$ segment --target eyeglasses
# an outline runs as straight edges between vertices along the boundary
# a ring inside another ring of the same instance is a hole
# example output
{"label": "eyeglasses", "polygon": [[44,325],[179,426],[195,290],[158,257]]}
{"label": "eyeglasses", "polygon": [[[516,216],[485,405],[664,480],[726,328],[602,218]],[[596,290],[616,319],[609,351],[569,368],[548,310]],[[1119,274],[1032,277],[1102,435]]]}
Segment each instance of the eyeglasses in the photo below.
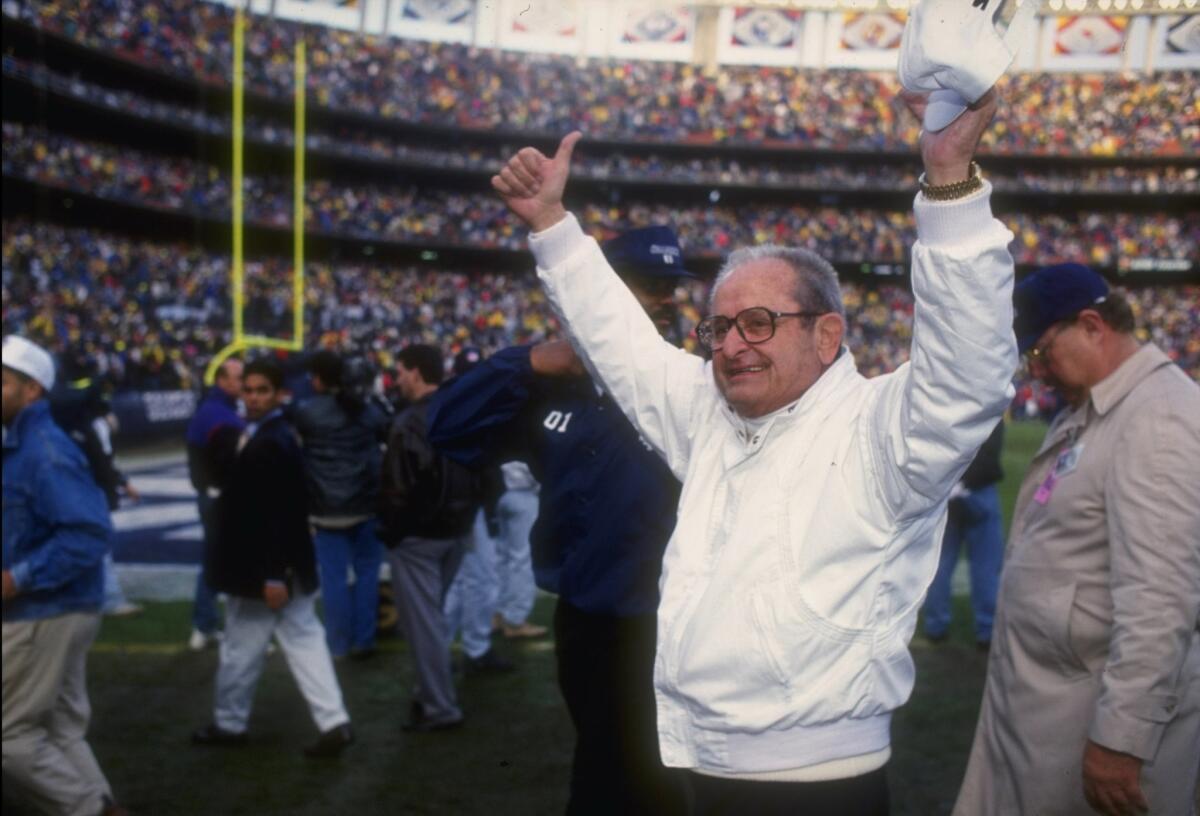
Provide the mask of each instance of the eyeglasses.
{"label": "eyeglasses", "polygon": [[702,319],[697,326],[696,331],[697,339],[702,347],[711,351],[719,350],[725,341],[731,328],[736,327],[739,334],[747,344],[758,344],[770,340],[774,335],[776,328],[776,320],[786,317],[816,317],[826,313],[815,311],[787,312],[776,312],[760,306],[744,309],[732,318],[722,315],[711,315]]}
{"label": "eyeglasses", "polygon": [[1026,357],[1029,362],[1036,362],[1041,363],[1045,361],[1046,356],[1050,351],[1060,335],[1071,325],[1075,322],[1074,319],[1061,321],[1054,326],[1054,332],[1042,342],[1027,350]]}

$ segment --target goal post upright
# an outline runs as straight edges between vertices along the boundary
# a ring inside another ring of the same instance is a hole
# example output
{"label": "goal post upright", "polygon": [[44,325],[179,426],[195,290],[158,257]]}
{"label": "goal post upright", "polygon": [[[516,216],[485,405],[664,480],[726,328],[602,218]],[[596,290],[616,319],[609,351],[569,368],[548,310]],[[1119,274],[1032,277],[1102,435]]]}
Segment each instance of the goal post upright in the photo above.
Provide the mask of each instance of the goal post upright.
{"label": "goal post upright", "polygon": [[305,315],[304,232],[305,228],[305,159],[306,45],[302,38],[295,46],[295,90],[293,203],[292,338],[288,340],[245,333],[244,318],[245,300],[244,239],[244,50],[245,16],[242,8],[235,11],[233,39],[232,114],[232,161],[231,206],[232,228],[231,289],[233,317],[233,340],[211,359],[205,371],[204,383],[211,386],[221,364],[230,357],[252,348],[269,348],[299,352],[304,347]]}

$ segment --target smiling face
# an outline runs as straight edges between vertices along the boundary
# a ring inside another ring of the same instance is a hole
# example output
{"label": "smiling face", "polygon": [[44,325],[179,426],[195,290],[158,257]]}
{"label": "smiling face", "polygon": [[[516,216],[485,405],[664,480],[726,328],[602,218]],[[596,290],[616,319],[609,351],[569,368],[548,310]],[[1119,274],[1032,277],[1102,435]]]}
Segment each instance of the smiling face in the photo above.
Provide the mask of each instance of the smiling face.
{"label": "smiling face", "polygon": [[[720,348],[713,351],[713,370],[715,383],[726,400],[739,415],[749,419],[764,416],[799,399],[835,359],[840,348],[844,325],[839,315],[830,313],[814,319],[787,317],[775,319],[775,334],[766,342],[747,344],[735,327],[729,332]],[[750,261],[739,267],[720,285],[713,302],[714,313],[732,317],[745,309],[760,306],[775,312],[797,312],[805,309],[796,299],[797,275],[788,264],[775,257]]]}

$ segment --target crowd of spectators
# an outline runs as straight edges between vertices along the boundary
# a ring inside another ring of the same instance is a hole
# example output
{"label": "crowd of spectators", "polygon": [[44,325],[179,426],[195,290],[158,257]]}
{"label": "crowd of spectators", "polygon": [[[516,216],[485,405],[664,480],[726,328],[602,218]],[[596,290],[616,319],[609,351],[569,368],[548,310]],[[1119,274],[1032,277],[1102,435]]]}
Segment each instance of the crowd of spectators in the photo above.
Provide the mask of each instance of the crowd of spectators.
{"label": "crowd of spectators", "polygon": [[[683,205],[622,200],[619,204],[592,202],[578,209],[585,226],[604,236],[647,223],[673,223],[687,252],[699,255],[722,255],[736,246],[770,242],[806,247],[836,262],[904,263],[915,233],[911,212],[862,208],[771,205]],[[204,218],[229,218],[231,182],[222,169],[188,159],[146,154],[126,148],[84,141],[9,122],[3,124],[3,173],[8,175],[143,206],[176,210]],[[366,183],[355,185],[318,178],[305,186],[309,230],[375,241],[522,249],[526,237],[482,179],[476,192]],[[1122,258],[1193,259],[1200,256],[1200,218],[1196,215],[1071,212],[1050,215],[1008,214],[1002,216],[1017,237],[1012,247],[1018,264],[1045,264],[1081,259],[1103,268],[1115,267]],[[249,176],[244,181],[246,219],[276,228],[290,228],[293,207],[290,178]]]}
{"label": "crowd of spectators", "polygon": [[[895,73],[722,65],[712,76],[689,64],[630,60],[590,60],[379,37],[251,15],[247,31],[246,74],[248,85],[259,93],[289,99],[293,85],[292,48],[301,38],[308,44],[310,96],[317,105],[402,120],[477,129],[562,133],[578,127],[594,138],[664,141],[767,143],[819,149],[911,150],[918,126],[899,101]],[[1200,87],[1190,72],[1176,71],[1151,75],[1021,73],[1001,80],[1007,103],[984,140],[985,151],[1085,155],[1194,156],[1200,147]],[[5,0],[4,14],[76,41],[185,78],[226,86],[231,72],[233,11],[224,5],[186,0],[84,0],[74,3]]]}
{"label": "crowd of spectators", "polygon": [[[232,339],[229,258],[188,246],[136,240],[92,230],[12,220],[3,224],[3,321],[7,332],[23,334],[55,351],[88,359],[98,376],[114,388],[148,390],[198,387],[205,363]],[[434,343],[452,355],[468,344],[489,352],[511,345],[555,337],[559,327],[533,275],[513,275],[423,267],[389,267],[377,264],[312,262],[306,266],[306,346],[364,355],[382,375],[394,370],[394,352],[410,342]],[[906,360],[912,326],[913,298],[905,285],[843,283],[849,326],[847,340],[863,373],[871,377],[891,370]],[[1194,379],[1200,379],[1200,285],[1144,288],[1127,291],[1139,320],[1141,336],[1163,347]],[[292,326],[290,262],[279,258],[257,258],[246,262],[246,331],[287,338]],[[688,335],[703,312],[704,284],[680,288],[682,334]],[[1031,397],[1036,405],[1040,394],[1022,380],[1018,403],[1022,413]]]}
{"label": "crowd of spectators", "polygon": [[[678,158],[655,153],[595,144],[576,152],[573,170],[577,178],[624,182],[689,184],[707,186],[733,185],[831,190],[888,190],[916,188],[917,164],[863,163],[785,152],[763,157],[716,155]],[[427,136],[384,135],[350,127],[340,127],[334,133],[311,128],[306,135],[307,150],[319,154],[414,166],[495,173],[520,144],[443,146]],[[1148,166],[1132,166],[1024,168],[1014,174],[1001,167],[989,168],[989,177],[998,191],[1013,192],[1156,194],[1200,193],[1200,167],[1165,163]],[[3,57],[3,74],[115,112],[225,137],[231,133],[230,116],[218,116],[201,108],[151,98],[126,89],[107,87],[7,55]],[[249,141],[291,148],[293,131],[272,120],[249,116],[244,124]]]}

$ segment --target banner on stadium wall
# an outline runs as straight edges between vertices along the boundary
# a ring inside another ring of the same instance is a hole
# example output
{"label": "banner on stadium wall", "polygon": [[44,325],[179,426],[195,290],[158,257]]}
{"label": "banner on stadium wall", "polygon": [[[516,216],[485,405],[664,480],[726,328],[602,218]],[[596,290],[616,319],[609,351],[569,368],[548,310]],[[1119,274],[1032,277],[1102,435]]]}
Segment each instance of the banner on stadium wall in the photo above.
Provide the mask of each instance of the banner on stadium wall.
{"label": "banner on stadium wall", "polygon": [[1193,69],[1200,68],[1200,13],[1190,15],[1171,15],[1158,18],[1154,46],[1157,66],[1164,69]]}
{"label": "banner on stadium wall", "polygon": [[277,0],[274,15],[279,18],[345,29],[358,29],[362,20],[363,5],[367,0]]}
{"label": "banner on stadium wall", "polygon": [[808,19],[802,11],[751,7],[721,8],[717,23],[717,57],[719,62],[726,64],[785,66],[801,64],[807,33],[804,27]]}
{"label": "banner on stadium wall", "polygon": [[676,6],[647,9],[627,8],[621,30],[621,42],[635,45],[658,44],[682,44],[690,42],[692,35],[692,12],[687,6]]}
{"label": "banner on stadium wall", "polygon": [[474,11],[474,0],[401,0],[401,17],[406,20],[443,25],[452,25],[469,23]]}
{"label": "banner on stadium wall", "polygon": [[501,7],[502,23],[500,37],[501,46],[520,50],[565,53],[578,53],[583,29],[582,4],[577,0],[504,0]]}
{"label": "banner on stadium wall", "polygon": [[122,392],[114,396],[111,402],[113,412],[118,419],[121,441],[141,441],[173,435],[182,435],[190,418],[195,411],[198,403],[197,394],[191,391],[151,391],[147,392]]}
{"label": "banner on stadium wall", "polygon": [[800,36],[799,30],[802,18],[802,12],[793,10],[778,10],[740,7],[733,10],[732,29],[729,38],[729,44],[736,48],[773,49],[788,49],[793,47],[799,42]]}
{"label": "banner on stadium wall", "polygon": [[1119,54],[1124,44],[1129,21],[1127,17],[1084,16],[1082,17],[1058,17],[1056,21],[1056,33],[1054,41],[1054,51],[1056,55],[1083,56],[1114,55]]}
{"label": "banner on stadium wall", "polygon": [[905,24],[905,16],[899,13],[873,13],[847,13],[842,15],[842,23],[839,41],[840,49],[848,51],[879,51],[898,52]]}
{"label": "banner on stadium wall", "polygon": [[1138,55],[1145,54],[1145,43],[1131,38],[1130,17],[1088,16],[1046,17],[1042,20],[1041,55],[1041,67],[1049,72],[1062,71],[1120,71],[1137,65]]}
{"label": "banner on stadium wall", "polygon": [[904,12],[851,12],[827,15],[825,46],[826,60],[829,67],[847,67],[873,69],[895,69],[906,19]]}
{"label": "banner on stadium wall", "polygon": [[391,18],[387,22],[386,32],[399,37],[453,43],[472,43],[476,10],[475,0],[393,0],[390,4]]}

